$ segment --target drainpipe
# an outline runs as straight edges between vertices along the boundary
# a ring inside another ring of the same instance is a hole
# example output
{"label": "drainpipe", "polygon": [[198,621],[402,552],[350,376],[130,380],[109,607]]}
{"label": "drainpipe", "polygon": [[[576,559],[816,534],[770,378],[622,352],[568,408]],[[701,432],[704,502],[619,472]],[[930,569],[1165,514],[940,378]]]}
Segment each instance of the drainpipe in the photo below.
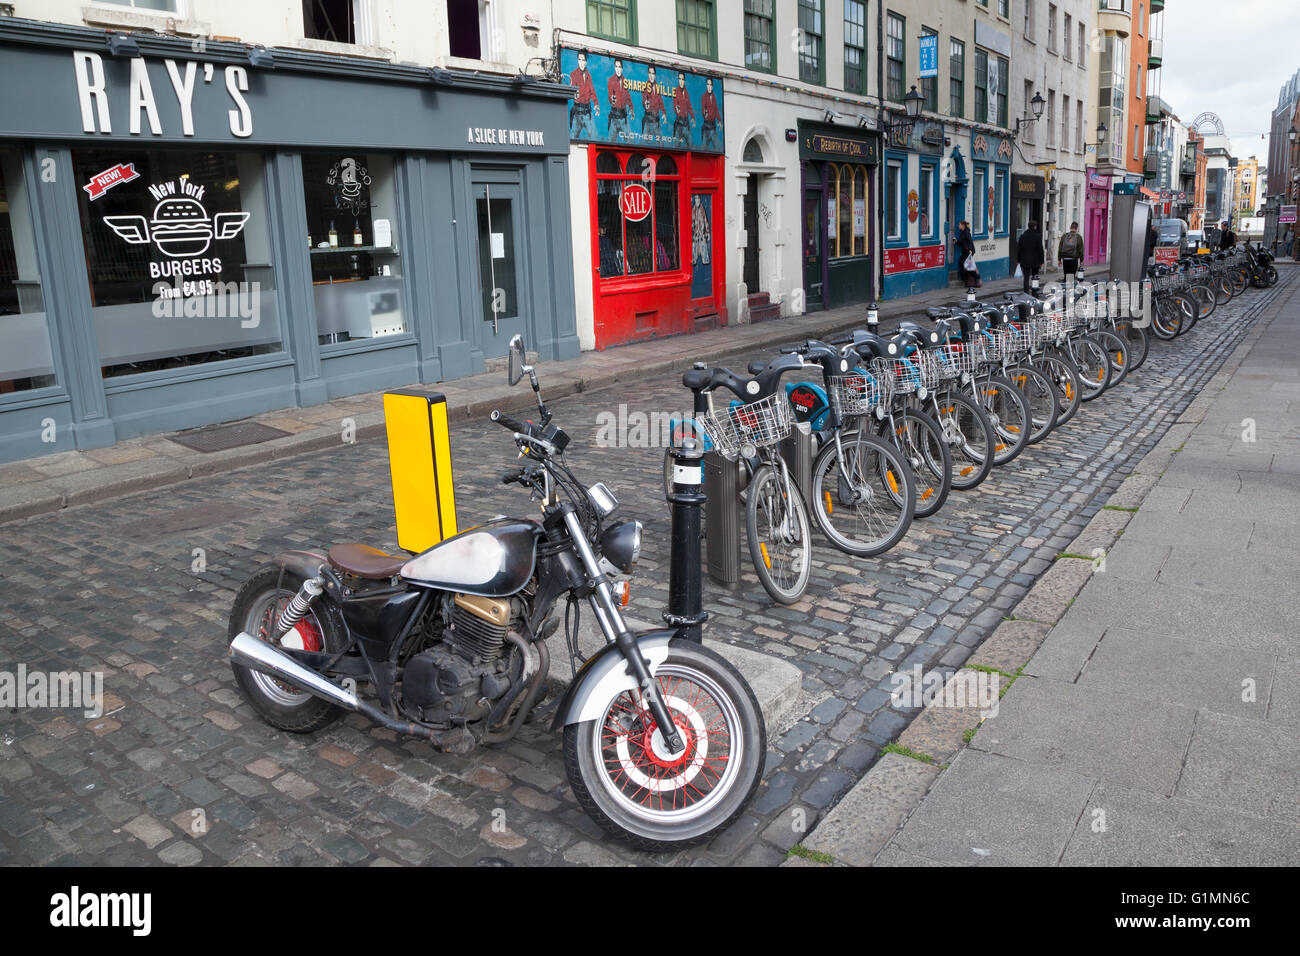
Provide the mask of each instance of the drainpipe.
{"label": "drainpipe", "polygon": [[881,139],[881,153],[877,179],[878,196],[877,209],[878,228],[877,233],[877,294],[873,297],[876,302],[883,298],[884,262],[884,243],[886,216],[884,191],[887,185],[888,164],[884,154],[887,143],[887,135],[884,86],[885,86],[883,33],[884,29],[884,0],[878,0],[877,9],[877,62],[878,106],[877,131]]}

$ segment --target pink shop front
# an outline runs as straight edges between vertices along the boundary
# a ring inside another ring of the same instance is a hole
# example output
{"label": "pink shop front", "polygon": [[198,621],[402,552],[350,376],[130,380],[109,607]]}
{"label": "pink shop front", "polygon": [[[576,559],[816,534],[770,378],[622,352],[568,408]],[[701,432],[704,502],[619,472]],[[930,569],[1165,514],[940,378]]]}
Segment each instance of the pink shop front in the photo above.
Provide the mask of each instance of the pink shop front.
{"label": "pink shop front", "polygon": [[1097,172],[1094,167],[1088,167],[1085,212],[1085,220],[1081,225],[1085,242],[1085,264],[1090,265],[1107,261],[1108,240],[1109,204],[1111,188],[1111,177]]}

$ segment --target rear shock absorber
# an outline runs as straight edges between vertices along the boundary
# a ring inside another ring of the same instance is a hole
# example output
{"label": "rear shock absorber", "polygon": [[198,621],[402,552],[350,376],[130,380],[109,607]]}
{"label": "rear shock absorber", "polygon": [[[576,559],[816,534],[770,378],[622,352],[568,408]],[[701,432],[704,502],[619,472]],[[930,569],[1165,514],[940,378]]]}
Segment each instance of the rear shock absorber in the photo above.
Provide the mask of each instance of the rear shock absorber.
{"label": "rear shock absorber", "polygon": [[299,590],[281,613],[277,621],[273,642],[278,643],[307,613],[312,602],[324,591],[324,580],[319,576],[304,581]]}

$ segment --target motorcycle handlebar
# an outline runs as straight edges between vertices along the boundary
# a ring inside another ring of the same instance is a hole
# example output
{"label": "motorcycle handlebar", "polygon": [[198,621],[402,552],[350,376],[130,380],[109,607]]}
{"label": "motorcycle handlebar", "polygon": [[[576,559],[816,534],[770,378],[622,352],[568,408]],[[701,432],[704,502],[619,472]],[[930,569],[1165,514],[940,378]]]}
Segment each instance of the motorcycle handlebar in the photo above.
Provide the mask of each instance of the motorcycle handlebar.
{"label": "motorcycle handlebar", "polygon": [[529,434],[529,428],[527,424],[519,421],[501,413],[499,410],[494,409],[490,415],[490,420],[516,433]]}

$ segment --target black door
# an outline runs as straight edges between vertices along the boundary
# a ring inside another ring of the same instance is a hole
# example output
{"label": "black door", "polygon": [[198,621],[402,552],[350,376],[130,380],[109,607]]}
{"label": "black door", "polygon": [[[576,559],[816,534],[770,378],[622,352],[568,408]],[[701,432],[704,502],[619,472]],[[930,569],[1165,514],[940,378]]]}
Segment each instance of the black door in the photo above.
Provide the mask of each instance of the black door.
{"label": "black door", "polygon": [[752,174],[747,177],[747,190],[744,198],[743,211],[743,226],[746,231],[747,239],[744,257],[743,280],[750,295],[763,291],[759,288],[759,247],[758,238],[759,234],[758,213],[758,177]]}

